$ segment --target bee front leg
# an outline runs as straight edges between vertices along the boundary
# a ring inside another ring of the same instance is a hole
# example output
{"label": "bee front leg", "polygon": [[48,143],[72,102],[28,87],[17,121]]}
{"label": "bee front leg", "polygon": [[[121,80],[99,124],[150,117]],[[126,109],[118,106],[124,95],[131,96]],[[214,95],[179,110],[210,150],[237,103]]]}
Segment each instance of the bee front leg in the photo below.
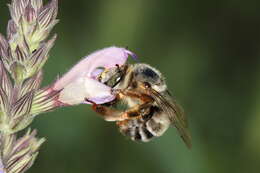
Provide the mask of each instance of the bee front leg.
{"label": "bee front leg", "polygon": [[127,97],[132,98],[138,100],[139,100],[143,103],[151,102],[154,100],[151,97],[146,94],[133,91],[134,90],[113,90],[114,96],[115,94],[118,100],[119,100],[127,98]]}

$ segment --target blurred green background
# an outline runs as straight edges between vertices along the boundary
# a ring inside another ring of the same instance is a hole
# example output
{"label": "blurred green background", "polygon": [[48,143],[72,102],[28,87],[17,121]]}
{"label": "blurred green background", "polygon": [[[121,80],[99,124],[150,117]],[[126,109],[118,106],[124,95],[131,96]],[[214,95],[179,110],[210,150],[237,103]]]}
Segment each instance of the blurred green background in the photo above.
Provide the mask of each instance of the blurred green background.
{"label": "blurred green background", "polygon": [[[55,28],[53,33],[58,33],[58,39],[51,52],[51,56],[44,68],[45,74],[43,85],[47,85],[54,81],[59,74],[61,75],[84,56],[95,50],[112,45],[127,47],[139,55],[140,60],[158,68],[167,78],[168,86],[185,110],[189,120],[193,141],[193,150],[188,150],[178,136],[174,128],[169,129],[165,135],[148,143],[138,143],[128,140],[119,133],[114,123],[106,122],[91,110],[89,105],[82,105],[60,109],[49,113],[40,115],[33,123],[33,128],[37,128],[41,137],[46,137],[47,141],[42,147],[36,162],[28,173],[43,173],[47,172],[68,173],[82,172],[93,173],[122,173],[143,172],[156,173],[160,172],[169,173],[255,173],[260,172],[260,78],[260,1],[254,0],[243,1],[235,0],[159,0],[80,0],[74,1],[60,0],[58,17],[61,21]],[[0,31],[4,34],[9,15],[7,6],[8,0],[0,0]]]}

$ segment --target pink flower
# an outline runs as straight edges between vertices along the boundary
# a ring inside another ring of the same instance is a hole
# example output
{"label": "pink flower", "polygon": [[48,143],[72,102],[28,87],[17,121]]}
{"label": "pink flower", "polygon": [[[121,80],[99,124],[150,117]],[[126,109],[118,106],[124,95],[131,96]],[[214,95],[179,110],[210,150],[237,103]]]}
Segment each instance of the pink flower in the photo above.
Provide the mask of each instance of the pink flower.
{"label": "pink flower", "polygon": [[101,104],[112,101],[115,97],[115,96],[111,94],[111,88],[101,83],[96,80],[96,76],[101,72],[101,68],[108,69],[117,65],[122,65],[126,62],[129,55],[130,55],[134,58],[136,58],[135,54],[124,48],[112,47],[108,47],[110,48],[105,48],[97,51],[84,58],[77,64],[68,72],[56,81],[52,89],[56,91],[62,90],[59,95],[58,101],[64,104],[73,105],[83,103],[89,103],[84,100],[88,99],[98,104]]}

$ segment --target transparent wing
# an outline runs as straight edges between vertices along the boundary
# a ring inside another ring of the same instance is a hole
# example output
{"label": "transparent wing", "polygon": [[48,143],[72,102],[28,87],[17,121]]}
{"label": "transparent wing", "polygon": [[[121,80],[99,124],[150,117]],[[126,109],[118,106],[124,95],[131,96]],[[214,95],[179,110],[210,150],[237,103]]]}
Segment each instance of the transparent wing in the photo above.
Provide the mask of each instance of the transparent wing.
{"label": "transparent wing", "polygon": [[188,126],[187,119],[181,106],[176,103],[170,95],[170,93],[168,92],[166,92],[167,96],[164,96],[156,91],[152,89],[150,89],[150,93],[157,104],[162,108],[164,112],[168,114],[174,126],[175,126],[184,142],[187,146],[189,148],[191,148],[192,144],[191,143],[191,138],[190,134],[188,130]]}
{"label": "transparent wing", "polygon": [[188,128],[188,123],[187,118],[182,107],[180,107],[182,106],[178,104],[172,96],[170,92],[167,89],[166,94],[166,100],[168,100],[176,111],[177,114],[175,115],[177,116],[184,127]]}

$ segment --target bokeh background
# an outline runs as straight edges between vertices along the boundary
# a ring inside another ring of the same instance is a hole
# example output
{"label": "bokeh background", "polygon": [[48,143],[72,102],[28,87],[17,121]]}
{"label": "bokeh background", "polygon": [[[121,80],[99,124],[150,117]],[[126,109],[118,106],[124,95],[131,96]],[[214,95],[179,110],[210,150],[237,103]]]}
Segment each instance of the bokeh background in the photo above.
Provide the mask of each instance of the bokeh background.
{"label": "bokeh background", "polygon": [[[142,144],[129,141],[119,133],[114,123],[105,122],[86,105],[64,108],[38,116],[32,126],[38,129],[40,137],[47,137],[47,141],[42,147],[40,153],[34,166],[30,169],[29,173],[43,173],[47,172],[66,173],[84,172],[95,173],[123,173],[142,172],[156,173],[160,172],[171,173],[256,173],[260,172],[260,47],[260,1],[254,0],[243,1],[231,0],[139,0],[60,0],[58,17],[61,21],[55,28],[53,33],[58,33],[58,40],[51,52],[51,56],[44,68],[45,72],[44,85],[48,85],[67,70],[84,56],[95,50],[112,45],[125,46],[139,55],[141,61],[156,67],[166,76],[169,87],[185,110],[188,117],[193,140],[193,148],[189,151],[178,136],[174,128],[169,129],[163,136],[149,143]],[[4,34],[9,14],[6,5],[9,0],[0,0],[0,31]]]}

